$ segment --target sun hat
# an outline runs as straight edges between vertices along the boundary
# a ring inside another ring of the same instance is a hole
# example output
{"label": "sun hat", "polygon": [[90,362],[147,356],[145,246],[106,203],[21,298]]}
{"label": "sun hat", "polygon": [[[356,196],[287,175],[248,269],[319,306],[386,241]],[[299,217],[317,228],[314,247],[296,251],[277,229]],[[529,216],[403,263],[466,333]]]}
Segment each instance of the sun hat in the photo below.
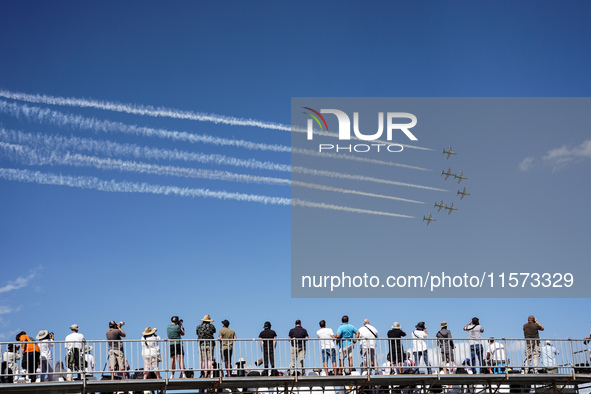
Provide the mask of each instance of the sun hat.
{"label": "sun hat", "polygon": [[444,321],[440,323],[440,326],[441,328],[449,326],[447,325],[449,324],[445,321]]}
{"label": "sun hat", "polygon": [[201,320],[201,321],[212,322],[215,320],[211,319],[210,315],[205,315]]}
{"label": "sun hat", "polygon": [[37,340],[41,340],[44,339],[49,336],[49,332],[46,330],[40,330],[36,337]]}
{"label": "sun hat", "polygon": [[416,329],[423,330],[425,329],[425,322],[419,322],[415,327]]}
{"label": "sun hat", "polygon": [[400,329],[401,327],[400,323],[398,322],[394,322],[391,328],[396,329]]}
{"label": "sun hat", "polygon": [[141,334],[145,336],[152,335],[157,331],[157,328],[152,328],[148,326]]}
{"label": "sun hat", "polygon": [[76,324],[72,324],[70,327],[71,330],[79,330],[79,326]]}

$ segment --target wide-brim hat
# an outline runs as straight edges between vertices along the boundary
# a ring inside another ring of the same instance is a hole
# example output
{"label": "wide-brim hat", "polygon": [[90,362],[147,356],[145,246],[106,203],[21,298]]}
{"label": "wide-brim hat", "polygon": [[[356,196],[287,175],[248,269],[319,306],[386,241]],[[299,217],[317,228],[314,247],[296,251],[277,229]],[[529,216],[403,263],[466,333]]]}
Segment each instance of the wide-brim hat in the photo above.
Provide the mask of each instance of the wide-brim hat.
{"label": "wide-brim hat", "polygon": [[425,329],[425,322],[420,322],[414,327],[417,329]]}
{"label": "wide-brim hat", "polygon": [[49,336],[49,332],[46,330],[40,330],[36,337],[37,340],[41,340],[44,339]]}
{"label": "wide-brim hat", "polygon": [[396,329],[400,329],[401,327],[400,323],[398,322],[394,322],[391,328]]}
{"label": "wide-brim hat", "polygon": [[85,345],[84,349],[83,350],[84,353],[89,353],[92,349],[93,347],[89,345]]}
{"label": "wide-brim hat", "polygon": [[447,327],[448,325],[449,324],[445,321],[444,321],[440,323],[440,327]]}
{"label": "wide-brim hat", "polygon": [[142,335],[146,336],[149,335],[153,335],[157,330],[157,328],[152,328],[148,326],[142,333]]}
{"label": "wide-brim hat", "polygon": [[72,324],[70,327],[71,330],[79,330],[79,326],[76,324]]}
{"label": "wide-brim hat", "polygon": [[215,321],[213,319],[212,320],[210,315],[205,315],[204,318],[201,319],[201,321],[211,322]]}
{"label": "wide-brim hat", "polygon": [[236,364],[245,363],[246,363],[246,360],[244,358],[240,358],[236,363]]}

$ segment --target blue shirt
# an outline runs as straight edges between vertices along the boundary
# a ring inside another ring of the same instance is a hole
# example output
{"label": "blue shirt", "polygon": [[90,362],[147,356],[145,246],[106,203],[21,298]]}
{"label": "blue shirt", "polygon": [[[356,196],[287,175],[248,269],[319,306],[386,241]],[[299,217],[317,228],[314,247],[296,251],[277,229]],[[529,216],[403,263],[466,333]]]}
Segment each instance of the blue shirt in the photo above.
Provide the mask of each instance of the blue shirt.
{"label": "blue shirt", "polygon": [[337,331],[336,335],[338,335],[343,339],[341,342],[341,346],[347,346],[351,344],[351,340],[346,340],[346,338],[354,338],[355,334],[357,330],[354,326],[348,323],[342,323],[339,327]]}

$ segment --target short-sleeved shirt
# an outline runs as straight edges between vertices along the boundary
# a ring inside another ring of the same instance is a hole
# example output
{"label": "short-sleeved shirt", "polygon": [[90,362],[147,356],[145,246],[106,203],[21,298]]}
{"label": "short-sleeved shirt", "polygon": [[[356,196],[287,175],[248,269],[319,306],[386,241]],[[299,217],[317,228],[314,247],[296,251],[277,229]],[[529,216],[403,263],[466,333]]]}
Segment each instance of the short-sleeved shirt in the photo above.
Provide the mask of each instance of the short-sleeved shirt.
{"label": "short-sleeved shirt", "polygon": [[482,345],[481,337],[481,333],[485,331],[483,327],[479,325],[469,324],[468,326],[463,329],[468,332],[469,342],[470,345]]}
{"label": "short-sleeved shirt", "polygon": [[269,340],[277,337],[277,335],[275,331],[270,329],[265,329],[267,330],[263,330],[259,335],[259,338],[264,339],[263,343],[263,347],[265,350],[269,348],[273,349],[273,342]]}
{"label": "short-sleeved shirt", "polygon": [[[289,338],[306,338],[308,337],[308,333],[306,329],[300,326],[296,326],[290,330],[288,334]],[[305,341],[299,340],[292,340],[290,345],[299,349],[301,348],[305,348]]]}
{"label": "short-sleeved shirt", "polygon": [[182,331],[180,325],[171,324],[167,326],[167,336],[170,341],[170,344],[178,344],[180,343],[181,335]]}
{"label": "short-sleeved shirt", "polygon": [[[196,331],[197,336],[201,340],[214,340],[214,334],[216,330],[215,326],[208,322],[204,322],[197,326]],[[215,343],[212,341],[202,341],[199,345],[215,346]]]}
{"label": "short-sleeved shirt", "polygon": [[500,342],[493,342],[493,343],[489,345],[489,349],[488,351],[491,355],[491,359],[494,361],[505,361],[506,359],[505,349],[504,345]]}
{"label": "short-sleeved shirt", "polygon": [[342,323],[339,327],[336,335],[339,335],[342,340],[340,343],[342,347],[347,346],[348,346],[352,343],[350,339],[348,338],[354,338],[355,334],[357,330],[354,326],[348,323]]}
{"label": "short-sleeved shirt", "polygon": [[359,331],[359,338],[364,339],[360,343],[361,348],[365,348],[376,349],[376,338],[378,338],[378,330],[369,324],[359,328],[358,333]]}
{"label": "short-sleeved shirt", "polygon": [[220,337],[225,341],[222,341],[222,349],[232,349],[233,347],[233,342],[235,341],[230,341],[235,338],[235,331],[226,327],[225,327],[220,330]]}
{"label": "short-sleeved shirt", "polygon": [[[529,338],[538,339],[539,339],[539,331],[540,331],[542,327],[537,323],[533,322],[529,322],[523,325],[524,337],[524,338],[529,339]],[[539,342],[540,341],[536,340],[536,344],[539,343]]]}
{"label": "short-sleeved shirt", "polygon": [[26,335],[21,335],[20,340],[22,342],[32,342],[28,344],[23,344],[23,345],[22,349],[23,353],[32,352],[40,352],[40,350],[37,344],[33,343],[33,342],[29,337],[29,336],[25,334]]}
{"label": "short-sleeved shirt", "polygon": [[106,333],[106,338],[111,342],[108,342],[108,346],[109,350],[123,350],[123,344],[121,341],[122,338],[120,334],[120,330],[116,328],[110,328]]}
{"label": "short-sleeved shirt", "polygon": [[321,345],[321,349],[333,349],[335,348],[334,339],[333,340],[334,333],[332,329],[330,328],[321,328],[321,329],[317,331],[317,336],[322,339],[324,339],[320,341]]}

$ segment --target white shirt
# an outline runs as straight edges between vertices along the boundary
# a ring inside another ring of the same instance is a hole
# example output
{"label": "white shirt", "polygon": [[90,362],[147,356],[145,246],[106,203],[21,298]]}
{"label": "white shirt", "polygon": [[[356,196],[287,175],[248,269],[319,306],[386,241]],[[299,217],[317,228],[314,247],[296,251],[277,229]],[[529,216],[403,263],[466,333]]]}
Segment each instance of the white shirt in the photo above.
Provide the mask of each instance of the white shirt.
{"label": "white shirt", "polygon": [[412,332],[413,342],[413,352],[421,352],[427,350],[427,346],[425,341],[421,339],[425,339],[429,337],[428,336],[427,333],[423,330],[416,330]]}
{"label": "white shirt", "polygon": [[494,361],[502,361],[506,360],[505,351],[504,345],[502,343],[498,342],[494,342],[489,346],[489,350],[488,350],[491,355],[491,359]]}
{"label": "white shirt", "polygon": [[93,372],[93,371],[95,367],[95,359],[93,355],[88,353],[86,353],[84,357],[87,365],[86,368],[86,372],[89,373]]}
{"label": "white shirt", "polygon": [[360,341],[360,347],[368,349],[376,349],[376,339],[378,336],[378,332],[373,326],[369,325],[369,324],[359,328],[358,332],[359,334],[359,338],[363,340]]}
{"label": "white shirt", "polygon": [[318,338],[325,339],[320,341],[321,345],[321,349],[333,349],[335,348],[334,337],[334,333],[332,329],[330,328],[321,328],[321,329],[317,331],[317,334]]}
{"label": "white shirt", "polygon": [[68,350],[75,348],[82,350],[84,346],[83,344],[84,338],[82,334],[75,332],[70,333],[65,339],[65,348]]}
{"label": "white shirt", "polygon": [[162,339],[157,335],[153,335],[145,339],[142,336],[141,344],[142,342],[142,357],[146,359],[149,358],[155,358],[159,356],[160,352],[159,348],[158,343]]}
{"label": "white shirt", "polygon": [[41,360],[52,360],[53,358],[52,354],[54,343],[53,345],[53,340],[49,339],[45,339],[38,342],[40,349],[40,356]]}

